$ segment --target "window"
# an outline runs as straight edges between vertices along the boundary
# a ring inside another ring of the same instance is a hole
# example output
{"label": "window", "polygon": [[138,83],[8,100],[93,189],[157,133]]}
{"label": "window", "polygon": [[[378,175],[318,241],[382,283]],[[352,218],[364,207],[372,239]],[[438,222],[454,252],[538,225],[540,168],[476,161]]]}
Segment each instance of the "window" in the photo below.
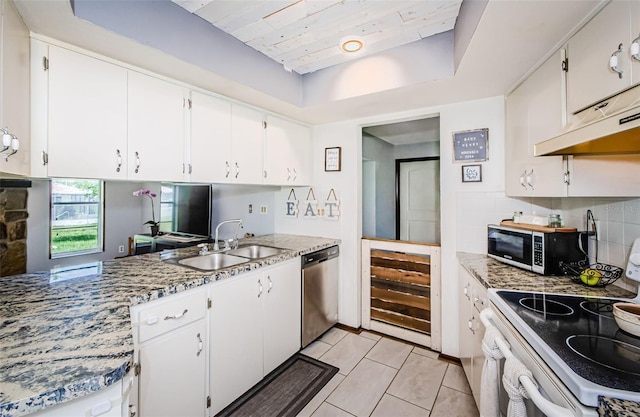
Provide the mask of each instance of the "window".
{"label": "window", "polygon": [[72,179],[51,179],[51,210],[50,233],[50,258],[56,258],[75,255],[99,252],[103,251],[103,182],[98,180]]}

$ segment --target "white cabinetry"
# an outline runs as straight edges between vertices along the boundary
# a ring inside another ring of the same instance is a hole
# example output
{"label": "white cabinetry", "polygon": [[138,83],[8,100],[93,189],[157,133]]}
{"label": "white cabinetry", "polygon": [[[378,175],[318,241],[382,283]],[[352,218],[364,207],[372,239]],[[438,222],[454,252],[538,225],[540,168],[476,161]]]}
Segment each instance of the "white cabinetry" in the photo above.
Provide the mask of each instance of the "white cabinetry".
{"label": "white cabinetry", "polygon": [[210,414],[214,415],[225,407],[262,379],[267,374],[300,349],[300,310],[301,292],[300,259],[296,258],[282,264],[215,284],[210,291],[212,306],[210,313],[210,381],[212,401],[212,408]]}
{"label": "white cabinetry", "polygon": [[3,0],[0,3],[0,71],[1,75],[0,80],[0,128],[5,128],[19,140],[18,152],[7,159],[7,155],[12,149],[3,152],[0,156],[0,172],[22,175],[29,175],[30,158],[29,107],[29,32],[11,1]]}
{"label": "white cabinetry", "polygon": [[160,180],[179,181],[183,179],[184,122],[185,118],[185,90],[181,86],[140,73],[128,71],[128,144],[129,154],[128,175],[129,179],[144,180]]}
{"label": "white cabinetry", "polygon": [[264,122],[265,114],[260,111],[233,103],[232,105],[231,118],[232,125],[231,130],[231,173],[229,182],[245,184],[263,184],[263,164]]}
{"label": "white cabinetry", "polygon": [[[616,93],[630,86],[632,82],[631,59],[629,53],[631,42],[639,33],[631,34],[631,7],[634,2],[621,0],[614,0],[606,6],[583,28],[568,41],[569,70],[567,74],[567,109],[569,113],[573,113],[608,96]],[[622,78],[608,66],[613,53],[618,50],[620,44],[623,50],[616,54],[618,59],[618,66],[623,71]]]}
{"label": "white cabinetry", "polygon": [[640,155],[586,155],[584,156],[568,156],[568,163],[570,177],[569,196],[581,197],[586,196],[611,197],[640,197]]}
{"label": "white cabinetry", "polygon": [[195,416],[202,417],[206,416],[207,398],[206,364],[207,360],[206,339],[207,331],[206,321],[207,305],[207,289],[200,288],[160,300],[132,308],[132,317],[137,354],[136,362],[139,366],[137,397],[134,402],[141,417],[172,416]]}
{"label": "white cabinetry", "polygon": [[192,90],[191,97],[192,102],[191,109],[191,132],[190,149],[191,181],[198,182],[229,182],[231,174],[231,102],[198,92]]}
{"label": "white cabinetry", "polygon": [[514,91],[506,99],[506,159],[505,184],[507,196],[566,196],[565,169],[562,156],[533,157],[533,145],[557,134],[563,128],[564,88],[564,74],[561,68],[564,52],[560,50],[550,58]]}
{"label": "white cabinetry", "polygon": [[[44,142],[48,148],[40,150],[48,153],[48,162],[47,175],[53,177],[97,178],[106,179],[127,179],[127,72],[124,68],[50,44],[48,48],[48,67],[37,69],[43,74],[34,74],[35,78],[48,75],[48,91],[43,99],[48,101],[46,108],[48,112],[48,134]],[[39,119],[33,123],[45,123]],[[35,113],[32,117],[44,116]]]}
{"label": "white cabinetry", "polygon": [[311,153],[311,133],[308,127],[291,122],[275,116],[267,116],[265,142],[265,176],[264,180],[266,184],[281,185],[307,185],[311,183],[312,162]]}
{"label": "white cabinetry", "polygon": [[463,266],[458,266],[459,290],[459,341],[460,349],[459,356],[477,405],[480,406],[481,375],[485,357],[482,351],[482,341],[484,333],[484,328],[480,322],[479,313],[488,306],[487,291],[482,284],[471,275]]}

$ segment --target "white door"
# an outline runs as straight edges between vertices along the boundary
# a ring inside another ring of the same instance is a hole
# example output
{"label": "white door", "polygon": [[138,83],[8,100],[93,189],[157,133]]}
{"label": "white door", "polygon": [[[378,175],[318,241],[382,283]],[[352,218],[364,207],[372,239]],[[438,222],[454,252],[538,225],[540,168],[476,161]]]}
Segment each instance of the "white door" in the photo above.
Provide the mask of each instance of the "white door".
{"label": "white door", "polygon": [[107,179],[125,179],[127,174],[127,71],[123,68],[77,53],[62,48],[51,46],[49,50],[49,86],[48,175],[52,177],[98,178]]}
{"label": "white door", "polygon": [[300,349],[301,341],[301,266],[299,257],[266,272],[264,274],[266,296],[264,302],[264,375],[268,374]]}
{"label": "white door", "polygon": [[262,278],[262,273],[256,273],[216,285],[211,288],[212,307],[210,311],[210,388],[212,400],[211,415],[215,415],[263,378],[263,358],[262,301],[267,292],[267,287]]}
{"label": "white door", "polygon": [[180,86],[146,75],[129,71],[128,76],[128,125],[129,179],[142,180],[158,180],[179,181],[183,180],[184,118],[184,89]]}
{"label": "white door", "polygon": [[206,409],[206,357],[204,348],[206,327],[205,320],[201,319],[142,345],[139,352],[141,369],[139,384],[139,405],[141,417],[171,417],[175,416],[194,417],[204,417]]}
{"label": "white door", "polygon": [[192,94],[190,158],[192,167],[191,176],[191,181],[198,182],[228,182],[231,174],[231,103],[218,98],[193,91]]}
{"label": "white door", "polygon": [[231,168],[231,175],[230,182],[246,184],[263,184],[264,126],[264,114],[254,109],[234,104],[232,104],[232,156],[233,162]]}
{"label": "white door", "polygon": [[440,191],[439,160],[430,160],[426,161],[400,162],[400,188],[399,192],[400,206],[400,240],[420,242],[440,243]]}

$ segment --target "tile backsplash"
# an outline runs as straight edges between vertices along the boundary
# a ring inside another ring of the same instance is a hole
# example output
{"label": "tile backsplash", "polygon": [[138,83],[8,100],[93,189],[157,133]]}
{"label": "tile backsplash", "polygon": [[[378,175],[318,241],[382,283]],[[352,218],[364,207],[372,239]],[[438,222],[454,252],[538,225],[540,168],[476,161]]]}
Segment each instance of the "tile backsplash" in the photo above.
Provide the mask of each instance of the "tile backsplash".
{"label": "tile backsplash", "polygon": [[[474,253],[487,253],[486,230],[487,223],[497,224],[503,219],[511,217],[514,211],[521,211],[525,214],[535,214],[547,216],[551,213],[560,214],[565,226],[586,230],[587,210],[591,210],[597,222],[598,232],[598,261],[625,268],[631,247],[635,239],[640,237],[640,198],[510,198],[501,193],[465,193],[457,194],[457,250]],[[622,277],[614,284],[635,292],[639,284]]]}

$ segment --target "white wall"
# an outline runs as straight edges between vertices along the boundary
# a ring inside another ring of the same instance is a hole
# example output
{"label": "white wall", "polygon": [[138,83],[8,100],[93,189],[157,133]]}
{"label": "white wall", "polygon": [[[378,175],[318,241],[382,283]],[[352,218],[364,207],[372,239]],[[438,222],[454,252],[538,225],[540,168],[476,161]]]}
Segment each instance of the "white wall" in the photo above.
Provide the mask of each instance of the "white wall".
{"label": "white wall", "polygon": [[[246,233],[257,235],[270,234],[274,232],[274,214],[277,209],[274,204],[276,193],[281,189],[278,187],[213,184],[213,205],[212,226],[211,230],[213,236],[216,227],[222,220],[242,218],[243,226],[239,233],[240,238]],[[219,231],[219,238],[232,238],[236,227],[232,225],[223,225]],[[266,207],[266,213],[260,213],[260,206]],[[253,207],[249,214],[249,205]]]}
{"label": "white wall", "polygon": [[[289,189],[284,189],[277,198],[276,205],[282,208],[276,213],[275,227],[278,232],[342,238],[341,269],[340,323],[359,328],[361,317],[360,295],[361,291],[360,261],[361,257],[361,204],[362,127],[424,117],[440,114],[441,193],[442,217],[442,328],[447,330],[443,332],[442,349],[444,354],[458,356],[457,315],[457,214],[458,194],[504,191],[504,99],[502,96],[444,106],[419,109],[412,111],[314,127],[314,191],[319,200],[325,197],[331,188],[335,188],[341,203],[341,216],[339,221],[294,219],[284,217],[284,205]],[[452,163],[452,132],[489,127],[490,159],[483,163],[483,183],[461,183],[461,163]],[[342,146],[342,172],[323,172],[324,148]],[[297,199],[304,200],[309,187],[296,188]],[[479,228],[482,220],[477,218]]]}
{"label": "white wall", "polygon": [[[150,212],[143,209],[143,199],[132,195],[133,191],[142,188],[140,183],[110,181],[105,183],[105,224],[104,237],[105,251],[100,253],[54,259],[49,259],[49,231],[50,199],[49,180],[32,179],[32,186],[29,190],[28,208],[29,216],[27,223],[27,272],[32,272],[44,270],[59,266],[65,266],[101,260],[113,259],[118,256],[126,255],[129,237],[136,233],[145,232],[143,224],[148,218],[143,219],[143,213],[149,218]],[[117,248],[122,244],[125,248],[125,253],[119,253]]]}

